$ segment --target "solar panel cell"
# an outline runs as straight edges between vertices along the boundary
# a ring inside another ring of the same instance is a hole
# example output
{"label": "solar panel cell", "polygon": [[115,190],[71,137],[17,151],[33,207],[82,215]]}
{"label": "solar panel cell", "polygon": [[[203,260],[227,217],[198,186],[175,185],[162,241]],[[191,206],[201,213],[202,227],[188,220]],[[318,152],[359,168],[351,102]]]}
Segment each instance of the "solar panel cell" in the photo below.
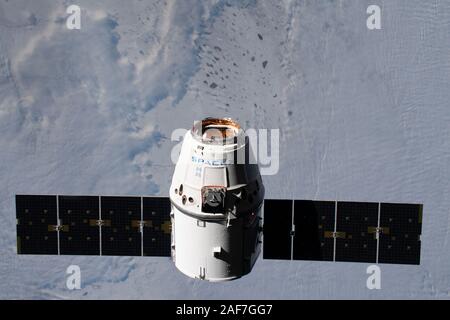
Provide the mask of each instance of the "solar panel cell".
{"label": "solar panel cell", "polygon": [[60,234],[60,254],[67,255],[100,255],[99,227],[96,222],[99,220],[99,197],[95,196],[58,196],[59,206],[59,214],[60,222],[63,228]]}
{"label": "solar panel cell", "polygon": [[330,234],[334,233],[335,211],[335,201],[330,201],[294,200],[294,217],[295,233],[293,243],[293,260],[300,260],[333,261],[334,244],[334,240]]}
{"label": "solar panel cell", "polygon": [[336,229],[343,237],[336,237],[336,252],[335,261],[363,262],[376,263],[377,247],[377,240],[375,234],[371,231],[378,226],[378,203],[348,202],[338,202],[337,207],[337,224]]}
{"label": "solar panel cell", "polygon": [[292,240],[291,236],[292,226],[292,218],[293,200],[264,200],[264,232],[263,255],[264,259],[270,259],[291,260],[291,244]]}
{"label": "solar panel cell", "polygon": [[171,221],[170,216],[171,206],[169,198],[161,197],[143,197],[143,256],[171,256]]}
{"label": "solar panel cell", "polygon": [[103,223],[101,230],[101,247],[102,255],[121,256],[141,256],[141,234],[137,223],[141,220],[141,197],[107,197],[101,196],[101,219]]}
{"label": "solar panel cell", "polygon": [[56,196],[16,195],[16,201],[17,231],[17,250],[19,254],[58,254],[58,234],[56,230],[57,220],[57,200]]}
{"label": "solar panel cell", "polygon": [[420,264],[420,256],[421,242],[420,237],[422,225],[422,212],[423,206],[419,204],[398,204],[382,203],[380,211],[380,226],[381,230],[379,246],[379,263],[412,264]]}

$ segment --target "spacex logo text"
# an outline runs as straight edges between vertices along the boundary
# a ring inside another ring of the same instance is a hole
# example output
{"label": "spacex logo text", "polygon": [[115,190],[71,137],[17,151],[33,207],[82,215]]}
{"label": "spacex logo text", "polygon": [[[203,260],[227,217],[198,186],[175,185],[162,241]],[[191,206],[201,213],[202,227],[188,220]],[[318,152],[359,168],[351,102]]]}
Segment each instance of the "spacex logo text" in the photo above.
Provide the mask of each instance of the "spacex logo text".
{"label": "spacex logo text", "polygon": [[192,156],[192,162],[194,163],[201,164],[205,164],[211,166],[222,166],[228,164],[232,164],[232,162],[220,160],[211,160],[199,158],[195,156]]}

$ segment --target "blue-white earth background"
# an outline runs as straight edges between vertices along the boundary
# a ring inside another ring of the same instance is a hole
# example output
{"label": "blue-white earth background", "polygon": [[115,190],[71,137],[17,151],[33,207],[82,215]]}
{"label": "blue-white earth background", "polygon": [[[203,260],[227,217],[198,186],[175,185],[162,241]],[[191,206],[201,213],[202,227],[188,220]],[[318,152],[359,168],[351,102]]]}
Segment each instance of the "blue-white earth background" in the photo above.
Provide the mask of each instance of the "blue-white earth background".
{"label": "blue-white earth background", "polygon": [[[154,0],[140,1],[120,1],[0,0],[0,298],[9,299],[173,299],[243,299],[256,298],[285,299],[340,298],[450,298],[450,245],[449,241],[450,171],[450,2],[446,0],[423,1],[419,0],[239,1]],[[280,128],[280,168],[278,174],[264,177],[267,197],[424,203],[421,266],[382,265],[382,290],[368,290],[366,284],[368,264],[270,261],[258,260],[251,274],[239,280],[216,284],[190,279],[179,273],[168,258],[17,256],[14,194],[76,194],[167,195],[174,166],[170,160],[173,129],[191,127],[192,122],[208,116],[234,117],[246,128]],[[66,287],[66,268],[72,264],[79,265],[82,273],[82,290],[69,291]],[[377,3],[382,9],[382,29],[371,31],[366,28],[367,6]],[[81,30],[67,30],[66,9],[71,3],[81,6]]]}

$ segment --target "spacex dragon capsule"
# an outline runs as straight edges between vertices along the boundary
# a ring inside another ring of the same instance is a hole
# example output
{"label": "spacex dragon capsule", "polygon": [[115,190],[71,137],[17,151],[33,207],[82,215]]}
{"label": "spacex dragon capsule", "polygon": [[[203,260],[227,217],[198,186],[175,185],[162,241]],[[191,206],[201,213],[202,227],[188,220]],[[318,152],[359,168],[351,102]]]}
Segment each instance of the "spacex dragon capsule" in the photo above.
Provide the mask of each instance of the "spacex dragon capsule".
{"label": "spacex dragon capsule", "polygon": [[293,261],[357,262],[420,265],[423,203],[397,203],[307,200],[303,199],[267,199],[257,162],[248,136],[236,121],[229,119],[208,118],[198,122],[185,134],[169,191],[169,196],[47,195],[16,195],[17,241],[17,254],[171,257],[178,269],[189,277],[216,282],[236,279],[250,272],[261,251],[263,259]]}
{"label": "spacex dragon capsule", "polygon": [[169,192],[171,205],[172,241],[171,245],[173,261],[178,269],[187,276],[212,281],[220,281],[238,278],[250,272],[260,252],[262,229],[261,208],[264,197],[264,188],[258,166],[252,153],[248,138],[238,123],[230,119],[207,118],[194,124],[193,128],[185,134]]}

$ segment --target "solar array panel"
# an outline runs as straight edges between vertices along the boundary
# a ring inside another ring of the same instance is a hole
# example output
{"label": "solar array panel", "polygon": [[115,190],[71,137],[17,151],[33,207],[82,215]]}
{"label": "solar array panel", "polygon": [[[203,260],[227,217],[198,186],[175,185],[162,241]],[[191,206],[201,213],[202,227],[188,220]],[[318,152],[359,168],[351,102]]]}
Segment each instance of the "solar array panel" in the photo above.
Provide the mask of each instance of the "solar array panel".
{"label": "solar array panel", "polygon": [[422,204],[399,204],[355,202],[296,200],[277,200],[265,199],[264,204],[264,233],[263,258],[268,259],[329,261],[406,264],[420,264],[420,241],[422,218]]}
{"label": "solar array panel", "polygon": [[103,255],[114,256],[170,256],[171,235],[170,206],[170,198],[144,197],[83,196],[62,196],[16,195],[17,230],[17,246],[19,254]]}
{"label": "solar array panel", "polygon": [[[263,255],[264,259],[362,262],[375,263],[420,264],[422,212],[423,206],[419,204],[404,204],[295,200],[266,200],[264,202],[264,236]],[[171,256],[171,242],[170,199],[163,197],[126,197],[94,196],[16,195],[17,224],[17,249],[19,254],[101,255],[122,256]]]}

